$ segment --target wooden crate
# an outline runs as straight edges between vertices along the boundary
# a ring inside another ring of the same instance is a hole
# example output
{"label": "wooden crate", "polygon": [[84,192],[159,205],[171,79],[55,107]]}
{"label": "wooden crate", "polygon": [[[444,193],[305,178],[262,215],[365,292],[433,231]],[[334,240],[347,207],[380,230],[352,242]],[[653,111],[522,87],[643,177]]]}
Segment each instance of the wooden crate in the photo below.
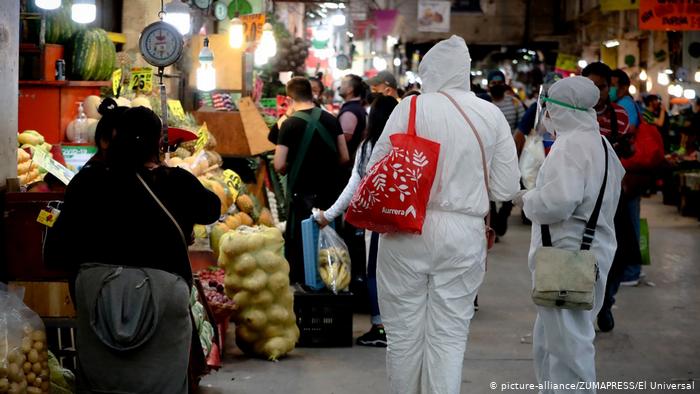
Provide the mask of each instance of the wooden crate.
{"label": "wooden crate", "polygon": [[73,303],[70,297],[68,282],[37,282],[15,281],[8,284],[12,287],[22,287],[25,289],[24,298],[24,303],[41,317],[76,317],[76,312]]}

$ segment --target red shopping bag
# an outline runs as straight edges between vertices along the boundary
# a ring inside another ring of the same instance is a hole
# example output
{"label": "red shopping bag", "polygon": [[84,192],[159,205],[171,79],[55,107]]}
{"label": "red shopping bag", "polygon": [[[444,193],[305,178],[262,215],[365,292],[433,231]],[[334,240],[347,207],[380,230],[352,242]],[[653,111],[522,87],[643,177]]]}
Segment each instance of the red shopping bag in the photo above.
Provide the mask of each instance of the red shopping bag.
{"label": "red shopping bag", "polygon": [[406,134],[395,134],[389,137],[393,148],[384,158],[373,166],[363,179],[351,202],[345,219],[354,226],[379,233],[402,232],[421,234],[439,157],[440,144],[417,136],[415,128],[415,119],[417,96],[412,96],[410,106],[409,124]]}
{"label": "red shopping bag", "polygon": [[621,162],[626,170],[636,170],[636,171],[657,169],[665,160],[665,151],[662,137],[658,130],[657,126],[646,122],[642,120],[638,129],[634,142],[634,154],[628,158],[621,158]]}

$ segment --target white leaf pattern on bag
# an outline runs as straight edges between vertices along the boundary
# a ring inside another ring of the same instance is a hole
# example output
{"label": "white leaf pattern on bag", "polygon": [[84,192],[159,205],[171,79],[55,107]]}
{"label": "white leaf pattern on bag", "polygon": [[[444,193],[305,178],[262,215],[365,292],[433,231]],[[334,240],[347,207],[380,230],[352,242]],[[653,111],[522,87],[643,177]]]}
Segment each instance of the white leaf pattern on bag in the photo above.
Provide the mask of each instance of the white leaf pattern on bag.
{"label": "white leaf pattern on bag", "polygon": [[369,171],[359,187],[360,192],[355,195],[350,204],[355,210],[362,211],[372,209],[376,204],[380,204],[385,199],[391,199],[396,194],[400,202],[405,202],[406,197],[417,193],[417,186],[423,174],[423,168],[430,164],[424,152],[414,149],[412,154],[402,148],[394,147],[387,155]]}

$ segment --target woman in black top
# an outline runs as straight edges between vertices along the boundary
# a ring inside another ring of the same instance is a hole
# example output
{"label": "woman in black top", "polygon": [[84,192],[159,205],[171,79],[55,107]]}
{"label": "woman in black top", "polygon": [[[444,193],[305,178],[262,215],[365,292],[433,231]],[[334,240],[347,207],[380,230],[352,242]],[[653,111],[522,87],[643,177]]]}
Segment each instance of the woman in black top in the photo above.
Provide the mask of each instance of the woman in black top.
{"label": "woman in black top", "polygon": [[189,292],[193,280],[187,250],[195,223],[206,224],[217,221],[220,211],[220,203],[216,195],[204,188],[195,176],[181,169],[161,166],[159,156],[161,122],[151,110],[139,107],[127,110],[116,119],[108,116],[115,124],[116,131],[107,151],[105,162],[86,165],[73,179],[68,186],[60,215],[46,243],[47,263],[70,269],[77,276],[72,294],[78,310],[77,352],[79,364],[79,392],[182,393],[187,392],[187,368],[192,330],[189,312]]}

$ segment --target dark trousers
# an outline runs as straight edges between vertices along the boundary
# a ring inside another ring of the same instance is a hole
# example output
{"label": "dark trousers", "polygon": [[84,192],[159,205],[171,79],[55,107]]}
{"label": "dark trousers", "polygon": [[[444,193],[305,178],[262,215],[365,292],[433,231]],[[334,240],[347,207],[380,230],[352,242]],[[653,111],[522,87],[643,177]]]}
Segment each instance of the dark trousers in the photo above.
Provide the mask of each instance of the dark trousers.
{"label": "dark trousers", "polygon": [[638,237],[636,235],[633,222],[628,208],[629,200],[622,194],[620,199],[614,220],[616,237],[618,245],[612,265],[608,275],[606,287],[605,298],[601,312],[602,313],[610,310],[615,302],[615,296],[619,289],[626,267],[630,265],[641,264],[642,260]]}
{"label": "dark trousers", "polygon": [[367,268],[367,276],[368,290],[370,302],[370,312],[372,317],[379,316],[380,312],[378,300],[377,281],[376,273],[379,237],[379,233],[372,232],[370,240],[370,245]]}

